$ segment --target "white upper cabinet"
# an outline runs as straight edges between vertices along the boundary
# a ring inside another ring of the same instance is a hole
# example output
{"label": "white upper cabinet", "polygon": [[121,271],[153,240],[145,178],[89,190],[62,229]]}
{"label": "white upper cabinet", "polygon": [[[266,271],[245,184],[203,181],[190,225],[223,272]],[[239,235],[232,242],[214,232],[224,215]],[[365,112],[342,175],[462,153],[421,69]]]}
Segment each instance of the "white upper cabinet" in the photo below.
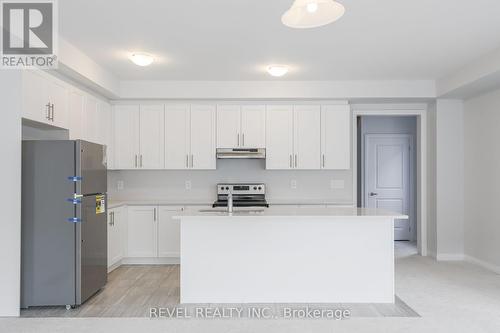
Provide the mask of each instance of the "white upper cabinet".
{"label": "white upper cabinet", "polygon": [[320,106],[310,105],[294,106],[294,145],[293,167],[296,169],[320,169],[321,139],[321,113]]}
{"label": "white upper cabinet", "polygon": [[48,124],[62,128],[68,128],[69,124],[68,122],[69,118],[68,109],[69,111],[69,87],[62,81],[41,72],[30,70],[23,72],[23,117],[27,119]]}
{"label": "white upper cabinet", "polygon": [[321,163],[322,169],[350,169],[351,165],[351,113],[349,105],[323,105],[321,108]]}
{"label": "white upper cabinet", "polygon": [[83,130],[82,128],[83,135],[82,139],[91,142],[95,143],[99,143],[99,123],[100,119],[98,109],[98,100],[94,97],[90,95],[86,95],[84,104],[83,119]]}
{"label": "white upper cabinet", "polygon": [[99,127],[99,139],[98,143],[106,146],[107,156],[107,165],[108,169],[114,169],[114,160],[113,137],[113,128],[112,111],[111,106],[108,102],[98,101]]}
{"label": "white upper cabinet", "polygon": [[247,148],[265,148],[266,146],[265,138],[266,132],[265,130],[266,126],[266,109],[264,105],[243,105],[241,108],[241,137],[240,146]]}
{"label": "white upper cabinet", "polygon": [[190,144],[191,148],[190,163],[190,169],[216,169],[216,109],[214,105],[191,105],[190,126]]}
{"label": "white upper cabinet", "polygon": [[217,108],[217,148],[233,148],[240,147],[241,133],[241,114],[239,105],[218,105]]}
{"label": "white upper cabinet", "polygon": [[190,105],[167,105],[165,109],[165,139],[164,143],[165,169],[185,169],[189,168],[190,142]]}
{"label": "white upper cabinet", "polygon": [[265,106],[261,105],[219,105],[217,108],[217,148],[265,148]]}
{"label": "white upper cabinet", "polygon": [[140,105],[140,118],[139,122],[140,128],[140,147],[138,167],[145,169],[164,169],[164,149],[163,145],[164,139],[164,105]]}
{"label": "white upper cabinet", "polygon": [[293,123],[293,107],[290,105],[272,105],[267,106],[266,117],[266,169],[289,169],[293,168],[293,136],[294,132]]}
{"label": "white upper cabinet", "polygon": [[70,92],[69,101],[69,136],[71,140],[82,139],[83,137],[83,117],[85,98],[84,93],[78,90],[74,89]]}
{"label": "white upper cabinet", "polygon": [[138,167],[139,163],[139,158],[138,154],[139,148],[139,105],[115,105],[113,111],[114,137],[114,167],[117,169],[133,169]]}

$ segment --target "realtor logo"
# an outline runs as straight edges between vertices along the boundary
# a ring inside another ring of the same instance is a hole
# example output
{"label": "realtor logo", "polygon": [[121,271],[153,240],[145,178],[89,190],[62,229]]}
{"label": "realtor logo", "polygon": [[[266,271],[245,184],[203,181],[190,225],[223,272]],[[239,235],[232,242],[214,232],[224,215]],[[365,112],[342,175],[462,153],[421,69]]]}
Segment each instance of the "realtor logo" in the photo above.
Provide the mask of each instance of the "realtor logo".
{"label": "realtor logo", "polygon": [[1,64],[1,68],[30,68],[35,67],[45,69],[52,69],[57,67],[56,47],[57,45],[56,4],[55,0],[33,0],[29,2],[14,0],[3,0],[1,2],[1,22],[2,30],[1,55],[2,59]]}

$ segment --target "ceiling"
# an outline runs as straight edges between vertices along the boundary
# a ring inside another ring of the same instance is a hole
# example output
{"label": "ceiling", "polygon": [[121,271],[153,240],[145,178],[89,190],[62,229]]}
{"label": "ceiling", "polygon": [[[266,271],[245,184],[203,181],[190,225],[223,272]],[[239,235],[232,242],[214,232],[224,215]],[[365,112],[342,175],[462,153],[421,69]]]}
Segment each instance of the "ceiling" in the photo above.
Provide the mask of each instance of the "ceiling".
{"label": "ceiling", "polygon": [[[452,73],[473,60],[500,47],[500,1],[492,0],[337,0],[346,6],[346,15],[336,23],[316,29],[298,30],[287,28],[280,21],[282,13],[289,8],[293,0],[105,0],[73,0],[59,2],[61,35],[122,80],[276,80],[265,73],[266,64],[283,63],[292,66],[285,80],[351,80],[436,79]],[[143,51],[153,53],[159,60],[148,68],[137,67],[127,59],[129,51]]]}

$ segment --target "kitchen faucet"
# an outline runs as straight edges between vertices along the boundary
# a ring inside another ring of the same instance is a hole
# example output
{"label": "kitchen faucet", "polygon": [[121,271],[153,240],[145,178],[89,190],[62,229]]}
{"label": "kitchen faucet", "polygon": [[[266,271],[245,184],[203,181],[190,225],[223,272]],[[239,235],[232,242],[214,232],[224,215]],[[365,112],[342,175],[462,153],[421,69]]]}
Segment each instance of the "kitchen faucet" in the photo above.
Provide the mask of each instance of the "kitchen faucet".
{"label": "kitchen faucet", "polygon": [[229,191],[228,195],[227,196],[227,209],[228,213],[232,213],[233,211],[233,196],[232,191]]}

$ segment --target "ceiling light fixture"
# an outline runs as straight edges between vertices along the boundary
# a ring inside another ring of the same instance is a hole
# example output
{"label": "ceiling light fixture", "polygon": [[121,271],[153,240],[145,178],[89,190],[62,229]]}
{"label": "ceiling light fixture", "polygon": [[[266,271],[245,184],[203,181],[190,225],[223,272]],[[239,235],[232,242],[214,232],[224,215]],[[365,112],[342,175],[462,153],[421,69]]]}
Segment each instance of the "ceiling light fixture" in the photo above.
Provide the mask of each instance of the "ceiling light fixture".
{"label": "ceiling light fixture", "polygon": [[145,53],[139,53],[135,52],[137,53],[132,53],[130,56],[130,60],[135,64],[142,67],[151,65],[154,61],[154,57],[152,55]]}
{"label": "ceiling light fixture", "polygon": [[289,71],[289,67],[285,65],[270,65],[269,67],[268,65],[267,72],[272,76],[277,77],[281,77],[285,75]]}
{"label": "ceiling light fixture", "polygon": [[295,0],[290,9],[284,13],[281,20],[284,25],[293,28],[314,28],[329,24],[341,18],[345,14],[345,9],[343,5],[333,0]]}

